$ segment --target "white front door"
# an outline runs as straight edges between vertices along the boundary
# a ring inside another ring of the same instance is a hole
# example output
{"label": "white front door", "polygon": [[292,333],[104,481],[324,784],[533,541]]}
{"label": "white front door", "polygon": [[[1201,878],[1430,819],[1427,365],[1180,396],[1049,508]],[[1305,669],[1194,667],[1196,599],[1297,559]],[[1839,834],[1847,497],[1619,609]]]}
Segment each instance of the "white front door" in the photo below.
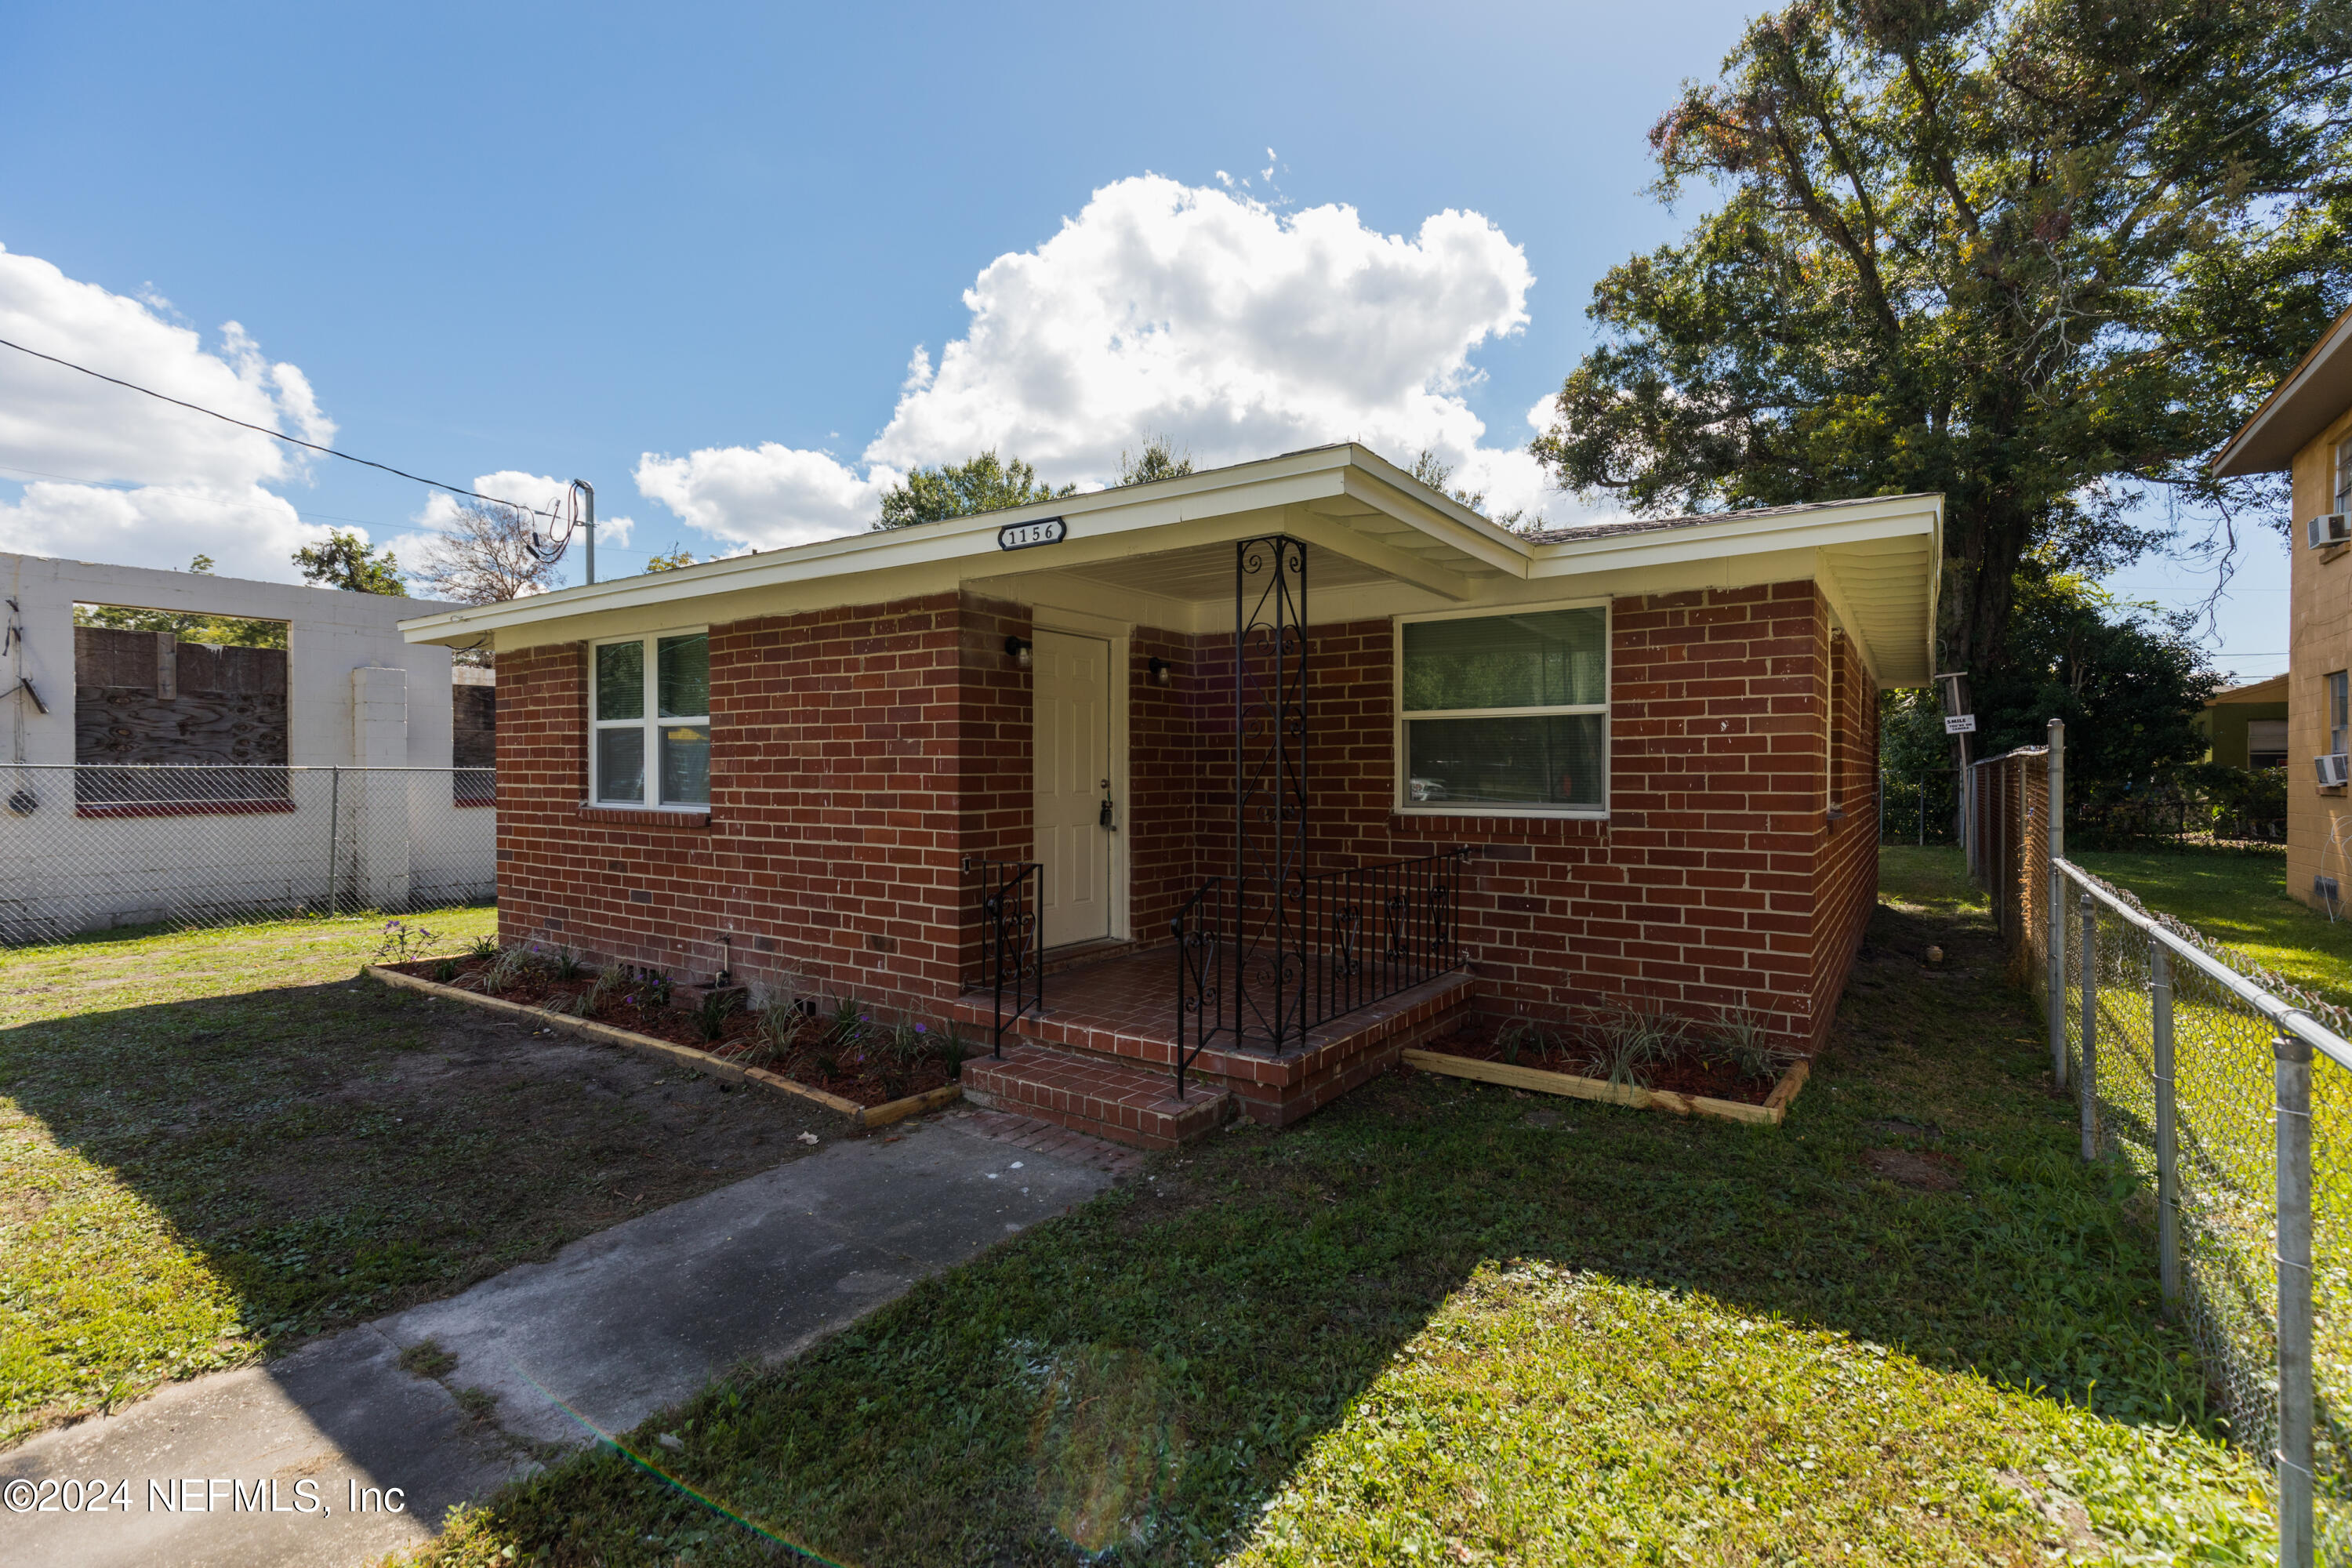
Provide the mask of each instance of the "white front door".
{"label": "white front door", "polygon": [[1105,938],[1110,934],[1110,830],[1102,825],[1103,803],[1110,798],[1109,644],[1105,640],[1038,629],[1034,636],[1034,854],[1044,867],[1044,942],[1048,948]]}

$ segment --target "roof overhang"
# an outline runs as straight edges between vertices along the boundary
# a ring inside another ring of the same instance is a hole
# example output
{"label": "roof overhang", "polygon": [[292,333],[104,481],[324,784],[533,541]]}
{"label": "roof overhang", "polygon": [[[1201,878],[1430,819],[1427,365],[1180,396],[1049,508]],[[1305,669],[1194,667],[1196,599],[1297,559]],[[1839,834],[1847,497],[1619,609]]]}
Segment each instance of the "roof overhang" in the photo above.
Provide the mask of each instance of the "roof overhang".
{"label": "roof overhang", "polygon": [[2295,455],[2352,406],[2352,310],[2345,311],[2217,456],[2210,468],[2217,479],[2288,470]]}
{"label": "roof overhang", "polygon": [[[1941,497],[1911,495],[1706,518],[1591,539],[1533,542],[1500,527],[1362,447],[1345,443],[1140,486],[1098,491],[974,517],[838,538],[404,621],[408,640],[511,647],[690,623],[713,625],[765,615],[883,603],[966,587],[1019,600],[1058,587],[1065,595],[1125,595],[1142,621],[1177,630],[1232,615],[1234,542],[1279,531],[1304,540],[1315,552],[1312,581],[1360,613],[1524,601],[1546,592],[1617,596],[1811,576],[1882,685],[1916,684],[1929,675],[1940,555]],[[999,547],[1003,529],[1056,516],[1068,524],[1064,539],[1048,546],[1011,552]]]}

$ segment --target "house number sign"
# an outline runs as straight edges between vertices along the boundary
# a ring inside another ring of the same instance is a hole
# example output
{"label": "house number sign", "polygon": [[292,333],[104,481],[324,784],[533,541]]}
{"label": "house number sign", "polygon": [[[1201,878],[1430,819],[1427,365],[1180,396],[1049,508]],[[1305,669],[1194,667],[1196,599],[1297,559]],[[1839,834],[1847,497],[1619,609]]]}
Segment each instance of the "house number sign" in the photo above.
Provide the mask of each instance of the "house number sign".
{"label": "house number sign", "polygon": [[999,529],[998,542],[1001,550],[1012,551],[1061,542],[1066,536],[1066,523],[1062,518],[1053,518],[1018,524],[1009,524]]}

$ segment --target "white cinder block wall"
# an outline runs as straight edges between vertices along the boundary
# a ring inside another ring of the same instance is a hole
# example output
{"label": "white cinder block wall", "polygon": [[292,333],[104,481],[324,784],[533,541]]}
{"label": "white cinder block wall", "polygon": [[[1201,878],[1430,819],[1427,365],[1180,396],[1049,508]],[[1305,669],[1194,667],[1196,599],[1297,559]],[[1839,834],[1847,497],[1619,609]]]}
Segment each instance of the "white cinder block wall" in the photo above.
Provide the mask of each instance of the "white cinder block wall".
{"label": "white cinder block wall", "polygon": [[[370,668],[405,673],[406,740],[392,763],[446,768],[451,755],[450,656],[446,647],[404,642],[396,626],[401,619],[453,607],[437,602],[142,568],[0,553],[0,580],[17,605],[24,631],[21,674],[30,679],[50,711],[40,716],[21,697],[15,701],[25,750],[16,752],[14,733],[3,737],[7,762],[71,763],[74,758],[73,607],[76,602],[289,621],[289,763],[295,765],[355,764],[386,760],[362,755],[353,711],[353,671]],[[13,648],[0,665],[0,681],[14,689],[19,674],[18,653]]]}
{"label": "white cinder block wall", "polygon": [[[257,815],[86,817],[77,811],[71,775],[55,766],[75,763],[74,604],[84,603],[287,621],[289,763],[298,768],[448,768],[452,746],[450,650],[402,640],[398,620],[448,606],[423,601],[175,572],[0,553],[0,584],[15,602],[23,640],[0,655],[0,773],[10,805],[0,813],[0,942],[158,920],[205,909],[357,899],[387,907],[479,899],[495,891],[495,811],[454,804],[448,774],[297,774],[289,780],[292,811]],[[17,684],[29,679],[48,711],[39,713]]]}

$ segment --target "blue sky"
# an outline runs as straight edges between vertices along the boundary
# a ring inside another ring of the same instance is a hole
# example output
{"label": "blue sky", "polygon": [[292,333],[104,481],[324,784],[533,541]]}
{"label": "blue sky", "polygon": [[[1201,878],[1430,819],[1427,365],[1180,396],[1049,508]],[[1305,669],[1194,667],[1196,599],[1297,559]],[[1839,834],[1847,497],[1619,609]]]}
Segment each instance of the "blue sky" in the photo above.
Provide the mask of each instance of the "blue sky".
{"label": "blue sky", "polygon": [[[1749,5],[1081,7],[129,6],[18,3],[0,21],[12,83],[0,106],[0,247],[55,268],[27,281],[11,325],[191,395],[326,430],[341,447],[455,482],[588,477],[632,539],[606,548],[614,571],[676,540],[702,553],[836,531],[898,469],[997,438],[1060,479],[1100,480],[1131,420],[1149,420],[1217,461],[1302,434],[1433,445],[1505,501],[1525,500],[1527,416],[1590,341],[1582,309],[1607,265],[1679,233],[1685,220],[1649,197],[1646,132],[1682,79],[1712,75]],[[0,430],[0,530],[21,547],[167,564],[205,547],[231,570],[286,576],[285,545],[321,521],[356,522],[379,542],[412,538],[433,516],[417,487],[325,461],[304,467],[29,374],[0,365],[0,395],[50,408],[64,434]],[[1102,321],[1067,321],[1038,299],[1100,287],[1201,314],[1193,347],[1096,352]],[[2264,535],[2223,622],[2225,665],[2253,676],[2284,668],[2284,553]],[[2195,583],[2147,564],[2120,577],[2134,596],[2193,596]],[[1300,300],[1319,286],[1346,306],[1320,322]],[[1096,364],[1055,389],[1062,364],[1034,344]],[[1329,207],[1316,236],[1285,227]],[[190,344],[133,315],[195,330]]]}

